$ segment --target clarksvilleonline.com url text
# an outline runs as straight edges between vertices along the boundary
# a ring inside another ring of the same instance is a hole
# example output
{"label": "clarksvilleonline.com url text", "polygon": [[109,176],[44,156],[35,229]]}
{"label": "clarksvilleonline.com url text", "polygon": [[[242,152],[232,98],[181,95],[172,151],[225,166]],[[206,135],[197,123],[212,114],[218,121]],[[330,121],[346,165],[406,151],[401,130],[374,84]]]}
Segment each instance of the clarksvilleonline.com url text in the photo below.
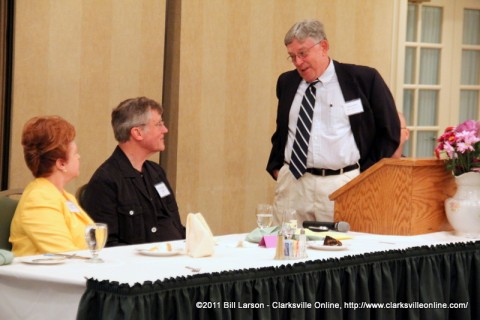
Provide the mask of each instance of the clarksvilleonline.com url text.
{"label": "clarksvilleonline.com url text", "polygon": [[428,302],[411,302],[407,303],[403,302],[374,303],[364,302],[344,302],[342,306],[346,309],[365,309],[369,308],[376,309],[445,309],[449,308],[454,309],[468,309],[468,302],[460,303],[450,303]]}
{"label": "clarksvilleonline.com url text", "polygon": [[230,301],[219,302],[205,301],[196,301],[196,307],[200,309],[214,309],[218,308],[229,309],[263,309],[267,308],[278,309],[309,309],[313,308],[318,309],[387,309],[445,309],[449,308],[454,309],[467,309],[469,303],[454,302],[450,303],[438,302],[390,302],[382,303],[360,302],[345,302],[341,303],[325,302],[279,302],[277,301],[269,303],[253,303]]}

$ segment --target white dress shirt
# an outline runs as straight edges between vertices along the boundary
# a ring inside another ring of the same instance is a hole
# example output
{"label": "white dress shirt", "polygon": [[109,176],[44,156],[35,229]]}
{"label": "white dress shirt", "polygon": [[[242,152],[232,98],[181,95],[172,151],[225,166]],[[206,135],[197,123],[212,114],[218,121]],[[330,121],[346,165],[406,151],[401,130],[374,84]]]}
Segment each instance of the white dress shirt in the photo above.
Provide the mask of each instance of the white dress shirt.
{"label": "white dress shirt", "polygon": [[[355,143],[348,116],[344,110],[345,101],[342,94],[332,59],[330,64],[322,75],[317,79],[321,82],[315,83],[316,91],[316,100],[315,105],[307,159],[307,168],[323,168],[336,170],[357,163],[360,158],[360,153]],[[302,100],[305,92],[309,84],[303,79],[298,88],[290,110],[289,119],[289,129],[288,138],[285,150],[285,161],[290,162],[291,155],[297,126],[297,121]]]}

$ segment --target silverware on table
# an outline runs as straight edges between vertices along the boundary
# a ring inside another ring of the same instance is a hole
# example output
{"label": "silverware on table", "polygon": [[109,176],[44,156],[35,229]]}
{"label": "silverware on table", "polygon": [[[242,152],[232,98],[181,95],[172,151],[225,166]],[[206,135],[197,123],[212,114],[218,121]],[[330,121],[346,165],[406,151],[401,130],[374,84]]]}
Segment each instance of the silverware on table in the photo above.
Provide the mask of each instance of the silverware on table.
{"label": "silverware on table", "polygon": [[39,258],[31,260],[31,262],[38,263],[36,262],[40,262],[57,261],[61,261],[65,260],[60,257],[52,257],[50,258]]}
{"label": "silverware on table", "polygon": [[190,267],[192,266],[186,266],[185,268],[189,269],[190,270],[195,273],[198,272],[200,272],[200,268]]}
{"label": "silverware on table", "polygon": [[46,256],[55,257],[64,257],[68,259],[75,259],[90,260],[91,258],[89,257],[77,255],[76,253],[74,254],[53,253],[48,253],[44,255]]}

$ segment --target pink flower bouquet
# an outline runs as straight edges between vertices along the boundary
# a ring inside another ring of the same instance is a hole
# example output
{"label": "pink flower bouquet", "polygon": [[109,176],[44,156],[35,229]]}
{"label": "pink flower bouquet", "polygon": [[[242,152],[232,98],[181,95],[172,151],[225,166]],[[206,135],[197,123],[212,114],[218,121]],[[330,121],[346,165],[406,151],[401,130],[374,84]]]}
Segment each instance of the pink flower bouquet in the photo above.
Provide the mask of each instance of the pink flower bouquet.
{"label": "pink flower bouquet", "polygon": [[438,159],[445,160],[445,165],[447,170],[452,171],[455,176],[457,176],[467,172],[480,172],[480,122],[472,120],[468,120],[455,127],[447,127],[444,132],[437,140],[438,144],[435,150],[435,154]]}

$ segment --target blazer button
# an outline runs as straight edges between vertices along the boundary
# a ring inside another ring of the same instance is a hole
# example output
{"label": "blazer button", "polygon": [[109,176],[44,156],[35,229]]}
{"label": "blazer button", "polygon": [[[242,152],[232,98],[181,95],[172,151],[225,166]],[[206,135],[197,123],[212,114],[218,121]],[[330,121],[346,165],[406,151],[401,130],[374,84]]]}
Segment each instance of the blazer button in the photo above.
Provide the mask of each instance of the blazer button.
{"label": "blazer button", "polygon": [[129,215],[133,215],[134,213],[133,209],[132,211],[131,209],[129,212]]}
{"label": "blazer button", "polygon": [[158,230],[157,229],[156,227],[152,227],[151,230],[152,233],[154,233]]}

